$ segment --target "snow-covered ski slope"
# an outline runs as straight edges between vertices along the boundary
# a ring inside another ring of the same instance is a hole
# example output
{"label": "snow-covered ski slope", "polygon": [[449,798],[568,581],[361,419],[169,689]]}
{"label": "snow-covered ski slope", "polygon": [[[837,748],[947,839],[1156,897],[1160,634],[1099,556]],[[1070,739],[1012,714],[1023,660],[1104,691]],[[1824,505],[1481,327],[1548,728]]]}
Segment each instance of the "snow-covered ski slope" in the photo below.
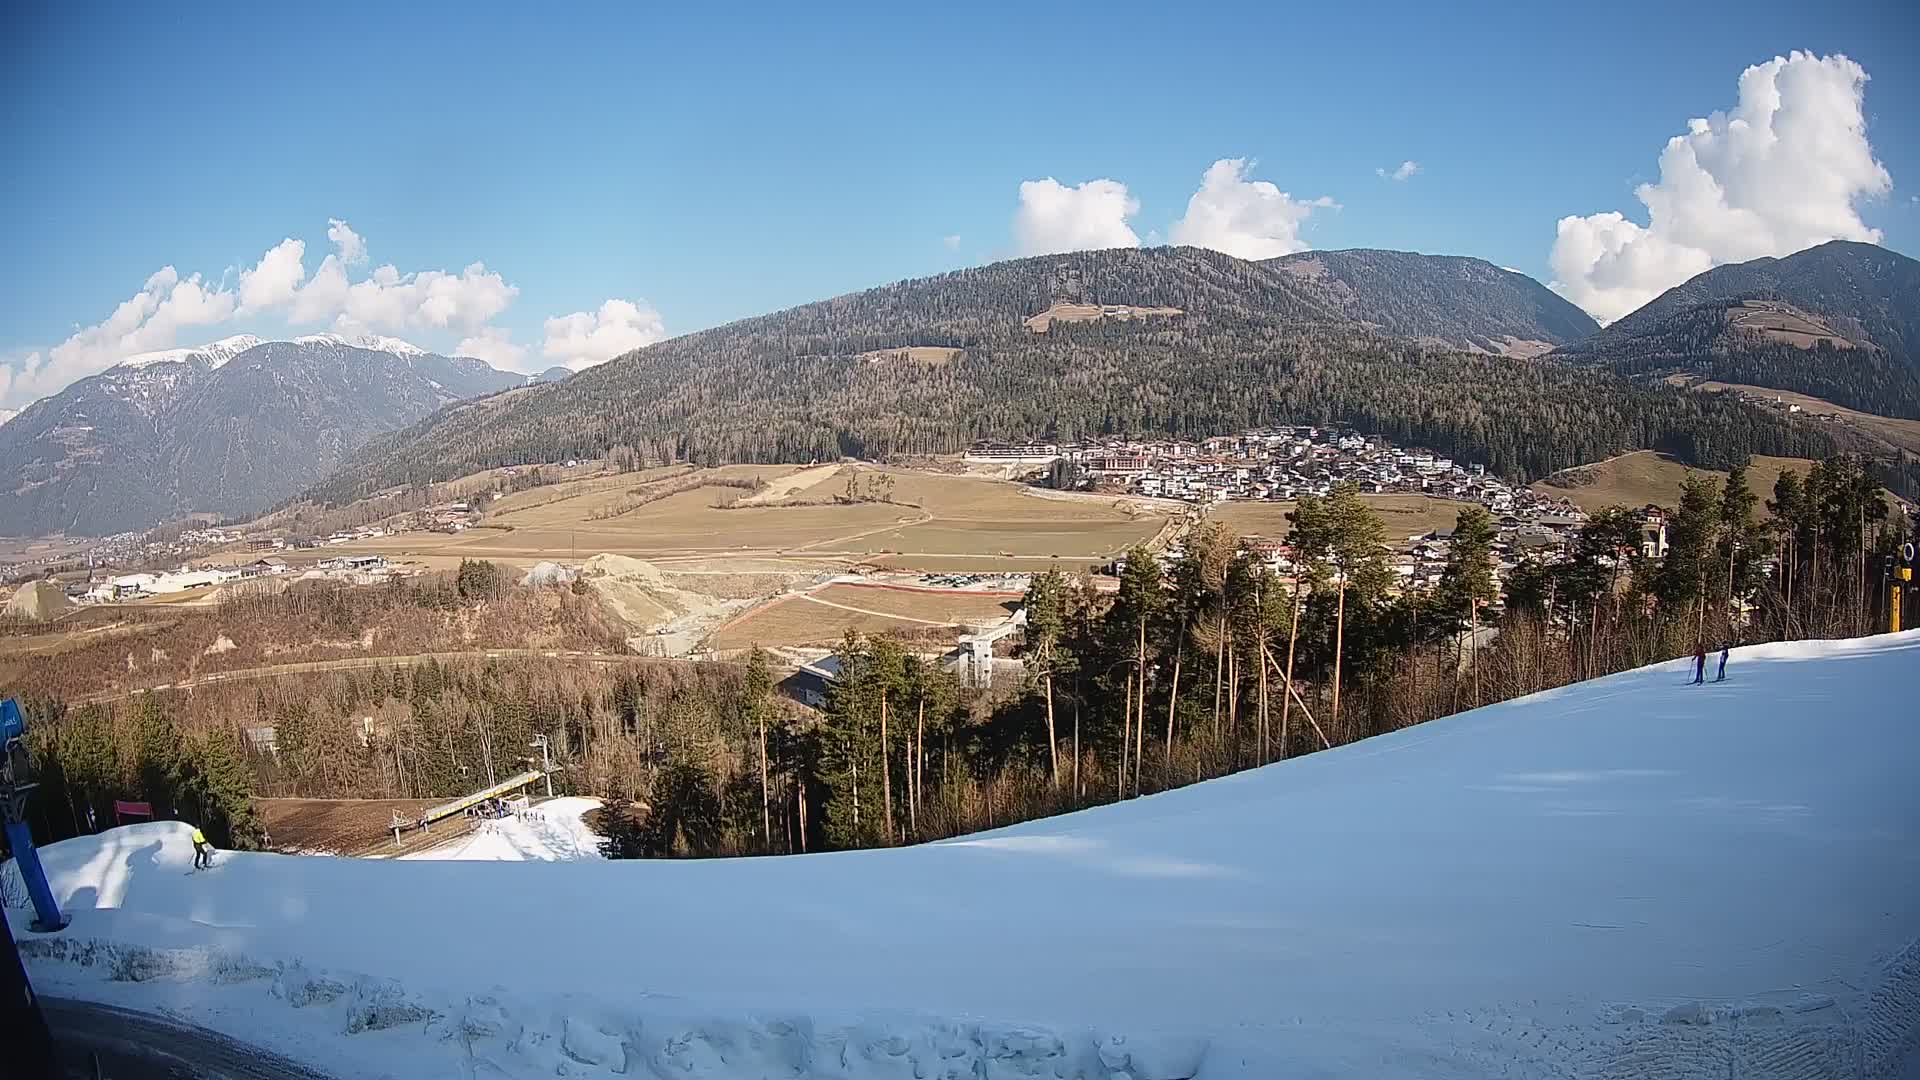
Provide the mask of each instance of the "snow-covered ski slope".
{"label": "snow-covered ski slope", "polygon": [[599,798],[561,797],[545,801],[528,813],[481,821],[473,832],[445,845],[399,856],[403,860],[561,861],[601,858],[598,848],[600,837],[587,828],[582,815],[601,806]]}
{"label": "snow-covered ski slope", "polygon": [[193,876],[183,826],[158,822],[52,846],[42,856],[75,923],[61,936],[26,935],[24,912],[12,912],[42,990],[163,1009],[351,1076],[950,1077],[1903,1077],[1920,1075],[1920,633],[1736,650],[1726,684],[1690,687],[1682,660],[1492,707],[1326,753],[1135,802],[920,848],[788,858],[699,862],[410,862],[236,854]]}

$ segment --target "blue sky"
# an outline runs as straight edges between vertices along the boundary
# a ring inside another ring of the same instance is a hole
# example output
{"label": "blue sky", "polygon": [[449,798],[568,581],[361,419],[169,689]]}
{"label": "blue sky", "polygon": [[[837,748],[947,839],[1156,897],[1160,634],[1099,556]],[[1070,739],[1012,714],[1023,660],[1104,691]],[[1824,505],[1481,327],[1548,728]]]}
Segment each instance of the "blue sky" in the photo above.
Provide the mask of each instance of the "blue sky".
{"label": "blue sky", "polygon": [[[1849,202],[1891,248],[1920,251],[1920,120],[1920,19],[1908,4],[1664,4],[1604,6],[1250,5],[1174,15],[1165,5],[816,7],[549,7],[519,15],[440,5],[324,5],[313,10],[128,8],[102,15],[67,5],[12,11],[0,44],[0,105],[7,161],[0,190],[0,355],[18,363],[105,319],[164,265],[228,285],[285,237],[303,240],[309,276],[329,249],[328,220],[346,220],[370,256],[350,278],[391,262],[402,275],[483,264],[517,291],[485,330],[516,344],[522,368],[545,366],[546,320],[625,299],[659,312],[642,333],[682,332],[853,289],[1019,254],[1014,222],[1024,180],[1117,181],[1139,208],[1126,222],[1142,242],[1164,242],[1211,164],[1252,158],[1241,178],[1270,182],[1299,202],[1323,197],[1287,239],[1317,248],[1375,246],[1475,255],[1550,281],[1558,219],[1611,211],[1648,223],[1634,185],[1660,179],[1660,150],[1691,118],[1736,106],[1742,69],[1796,49],[1848,56],[1866,71],[1865,134],[1888,183]],[[181,345],[244,330],[284,333],[285,308],[180,327]],[[477,330],[468,323],[368,326],[444,349]],[[1403,182],[1376,174],[1417,161]],[[46,381],[11,388],[16,406]]]}

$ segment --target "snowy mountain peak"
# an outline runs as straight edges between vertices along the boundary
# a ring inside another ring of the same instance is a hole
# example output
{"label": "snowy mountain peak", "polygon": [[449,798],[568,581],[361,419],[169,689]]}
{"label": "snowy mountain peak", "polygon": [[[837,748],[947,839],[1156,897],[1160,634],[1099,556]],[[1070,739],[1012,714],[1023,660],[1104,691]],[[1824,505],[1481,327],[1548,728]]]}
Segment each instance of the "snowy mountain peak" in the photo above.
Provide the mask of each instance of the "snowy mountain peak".
{"label": "snowy mountain peak", "polygon": [[429,355],[428,351],[403,340],[387,336],[368,334],[348,336],[330,332],[325,332],[293,338],[294,343],[306,345],[330,344],[384,352],[403,357],[413,357]]}
{"label": "snowy mountain peak", "polygon": [[136,369],[159,363],[190,361],[196,359],[204,360],[208,368],[217,368],[238,355],[263,343],[264,339],[248,334],[241,334],[221,339],[203,346],[178,348],[140,353],[123,359],[116,367]]}

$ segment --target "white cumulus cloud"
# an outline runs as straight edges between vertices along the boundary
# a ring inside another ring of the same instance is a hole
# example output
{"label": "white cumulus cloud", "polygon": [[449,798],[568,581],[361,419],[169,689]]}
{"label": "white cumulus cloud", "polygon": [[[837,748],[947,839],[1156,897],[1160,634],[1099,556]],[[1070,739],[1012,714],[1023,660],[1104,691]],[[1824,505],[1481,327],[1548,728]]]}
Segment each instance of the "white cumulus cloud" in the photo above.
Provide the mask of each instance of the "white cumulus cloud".
{"label": "white cumulus cloud", "polygon": [[547,359],[576,370],[601,363],[638,348],[662,340],[668,335],[661,314],[644,301],[609,299],[595,312],[579,312],[547,319],[544,324],[545,340],[542,352]]}
{"label": "white cumulus cloud", "polygon": [[1270,182],[1247,179],[1254,163],[1246,159],[1219,159],[1206,170],[1200,187],[1189,200],[1185,215],[1170,226],[1169,237],[1173,244],[1206,247],[1245,259],[1264,259],[1307,250],[1311,245],[1299,236],[1301,227],[1315,208],[1338,208],[1337,202],[1325,196],[1310,200],[1297,200]]}
{"label": "white cumulus cloud", "polygon": [[1139,246],[1140,240],[1127,221],[1139,212],[1140,206],[1124,184],[1110,179],[1095,179],[1070,188],[1049,177],[1021,182],[1013,229],[1016,248],[1021,255],[1038,255],[1083,250]]}
{"label": "white cumulus cloud", "polygon": [[364,238],[350,227],[344,220],[330,218],[327,233],[328,240],[335,245],[342,261],[351,266],[364,264],[367,260],[367,252]]}
{"label": "white cumulus cloud", "polygon": [[1417,162],[1410,160],[1405,160],[1396,167],[1390,169],[1382,167],[1375,169],[1376,175],[1382,178],[1398,182],[1404,182],[1421,171],[1421,167]]}
{"label": "white cumulus cloud", "polygon": [[957,250],[960,246],[962,237],[958,234],[951,234],[943,237],[942,242],[945,247],[949,250]]}
{"label": "white cumulus cloud", "polygon": [[[513,302],[520,290],[478,261],[456,272],[434,269],[404,272],[389,262],[356,276],[367,261],[367,241],[343,220],[330,218],[326,234],[333,247],[309,277],[304,260],[305,242],[288,237],[267,250],[254,265],[214,282],[166,265],[99,323],[79,329],[61,343],[0,364],[0,407],[19,408],[137,353],[208,341],[212,328],[239,318],[254,326],[277,320],[291,327],[322,324],[349,336],[372,333],[441,335],[440,341],[459,339],[453,352],[516,368],[532,351],[512,341],[510,332],[492,324]],[[610,299],[597,310],[547,320],[544,353],[578,368],[665,337],[663,318],[651,306]]]}
{"label": "white cumulus cloud", "polygon": [[288,238],[266,252],[255,267],[240,274],[239,303],[241,312],[252,312],[276,308],[292,300],[305,278],[304,256],[305,244],[300,239]]}
{"label": "white cumulus cloud", "polygon": [[129,355],[173,346],[180,331],[217,325],[230,319],[237,309],[236,291],[209,284],[196,273],[183,278],[171,264],[152,274],[138,293],[123,302],[101,323],[80,329],[63,342],[46,351],[31,352],[17,365],[0,368],[0,402],[16,408],[45,395],[57,392],[73,381],[95,373]]}
{"label": "white cumulus cloud", "polygon": [[527,352],[526,348],[512,341],[510,330],[493,326],[483,326],[473,334],[463,339],[454,347],[453,355],[480,359],[495,367],[510,370],[520,370],[520,364]]}
{"label": "white cumulus cloud", "polygon": [[1863,106],[1867,72],[1843,55],[1819,56],[1797,51],[1748,68],[1739,78],[1739,102],[1732,110],[1690,120],[1686,134],[1671,137],[1660,157],[1660,182],[1640,184],[1635,194],[1648,212],[1645,226],[1616,211],[1561,218],[1549,260],[1554,277],[1550,286],[1603,322],[1616,319],[1713,265],[1788,254],[1834,239],[1879,242],[1881,233],[1863,223],[1855,208],[1859,198],[1890,192],[1893,181],[1868,144]]}

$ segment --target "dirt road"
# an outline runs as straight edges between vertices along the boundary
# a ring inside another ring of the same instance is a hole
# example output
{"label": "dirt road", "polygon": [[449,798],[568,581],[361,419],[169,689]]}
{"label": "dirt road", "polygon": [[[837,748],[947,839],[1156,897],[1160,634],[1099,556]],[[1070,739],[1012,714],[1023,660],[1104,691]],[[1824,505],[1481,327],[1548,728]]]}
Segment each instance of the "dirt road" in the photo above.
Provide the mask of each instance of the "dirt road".
{"label": "dirt road", "polygon": [[301,662],[216,672],[183,681],[129,689],[101,692],[76,699],[76,704],[84,705],[120,700],[148,692],[175,689],[187,689],[229,681],[242,681],[297,673],[361,669],[415,664],[426,660],[445,661],[494,658],[503,659],[537,658],[558,659],[594,664],[621,664],[647,660],[671,659],[627,654],[555,650],[498,648],[390,656],[351,657],[322,661]]}

